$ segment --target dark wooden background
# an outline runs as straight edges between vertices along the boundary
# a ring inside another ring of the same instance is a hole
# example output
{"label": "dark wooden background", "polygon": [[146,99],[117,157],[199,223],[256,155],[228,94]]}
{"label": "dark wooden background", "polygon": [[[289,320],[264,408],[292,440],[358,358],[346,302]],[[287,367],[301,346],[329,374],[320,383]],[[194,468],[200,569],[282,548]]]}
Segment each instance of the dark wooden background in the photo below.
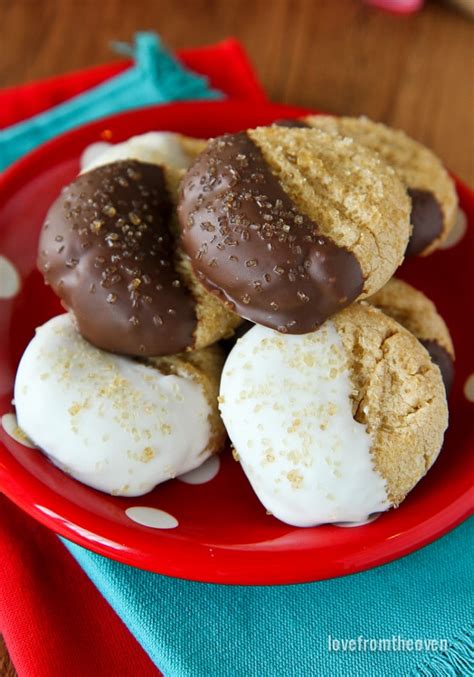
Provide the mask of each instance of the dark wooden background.
{"label": "dark wooden background", "polygon": [[[129,41],[135,30],[152,29],[159,31],[170,48],[193,47],[234,35],[242,41],[271,99],[349,115],[364,114],[403,129],[435,150],[452,170],[470,184],[474,185],[474,23],[464,15],[443,2],[428,2],[422,13],[408,17],[398,17],[369,8],[357,0],[99,0],[0,0],[0,88],[115,59],[107,45],[112,40]],[[14,675],[4,647],[0,642],[0,676]]]}
{"label": "dark wooden background", "polygon": [[350,114],[364,114],[402,128],[437,151],[450,168],[470,183],[474,183],[474,23],[444,2],[428,2],[422,13],[408,17],[398,17],[366,7],[360,0],[93,0],[0,0],[0,86],[6,86],[114,59],[107,45],[112,39],[129,40],[135,30],[151,28],[160,32],[169,46],[175,48],[200,45],[234,34],[243,42],[272,100],[316,107],[331,112]]}

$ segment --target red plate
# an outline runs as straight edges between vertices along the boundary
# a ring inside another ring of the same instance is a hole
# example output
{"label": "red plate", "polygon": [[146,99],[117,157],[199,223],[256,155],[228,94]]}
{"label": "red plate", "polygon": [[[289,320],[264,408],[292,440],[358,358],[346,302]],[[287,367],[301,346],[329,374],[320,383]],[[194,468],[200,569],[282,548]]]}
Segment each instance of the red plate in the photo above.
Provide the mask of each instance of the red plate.
{"label": "red plate", "polygon": [[[451,329],[457,353],[456,379],[450,400],[451,423],[440,458],[433,469],[398,510],[391,511],[369,525],[351,529],[331,526],[304,529],[289,527],[266,514],[228,450],[222,456],[219,474],[210,482],[200,485],[188,485],[174,479],[142,498],[127,499],[108,496],[84,486],[57,470],[39,451],[25,447],[0,428],[0,489],[26,512],[61,535],[92,550],[123,562],[171,576],[216,583],[273,584],[312,581],[357,572],[392,560],[425,545],[457,525],[473,510],[472,481],[474,469],[474,411],[464,392],[467,379],[473,371],[472,346],[474,239],[474,195],[457,181],[461,204],[472,224],[460,245],[406,265],[401,275],[433,297]],[[202,138],[267,123],[279,118],[300,115],[308,111],[290,107],[226,102],[175,104],[125,113],[87,126],[57,138],[21,160],[0,178],[0,255],[15,266],[21,278],[21,290],[12,298],[0,301],[0,415],[12,411],[11,398],[16,365],[36,326],[62,310],[58,302],[35,269],[37,238],[45,213],[61,187],[77,174],[79,157],[85,146],[105,138],[114,142],[151,130],[174,130]],[[173,529],[155,529],[132,522],[124,512],[130,506],[147,506],[162,509],[175,517],[180,525]]]}

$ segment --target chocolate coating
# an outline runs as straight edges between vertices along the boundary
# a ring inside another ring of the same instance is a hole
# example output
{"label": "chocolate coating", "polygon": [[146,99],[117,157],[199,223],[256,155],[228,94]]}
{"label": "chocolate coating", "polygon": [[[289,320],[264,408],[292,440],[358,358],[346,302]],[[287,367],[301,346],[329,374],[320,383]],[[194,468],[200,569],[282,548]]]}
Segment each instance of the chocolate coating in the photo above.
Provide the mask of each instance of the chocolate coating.
{"label": "chocolate coating", "polygon": [[410,220],[413,227],[413,231],[407,247],[406,254],[408,256],[418,255],[440,235],[443,229],[444,221],[443,213],[440,206],[432,192],[408,187],[407,192],[412,201],[412,207]]}
{"label": "chocolate coating", "polygon": [[313,331],[329,317],[352,302],[363,289],[363,275],[355,255],[318,233],[318,226],[306,215],[300,212],[272,173],[261,152],[245,132],[221,137],[211,141],[183,179],[178,211],[182,228],[182,244],[200,281],[243,317],[282,332],[300,334]]}
{"label": "chocolate coating", "polygon": [[291,118],[287,119],[282,119],[276,120],[273,124],[278,126],[290,128],[308,128],[310,127],[304,120],[296,118]]}
{"label": "chocolate coating", "polygon": [[40,237],[38,265],[46,280],[74,314],[80,333],[94,345],[112,352],[144,356],[155,356],[176,353],[193,344],[193,333],[196,327],[195,303],[176,272],[174,265],[174,242],[168,226],[172,208],[162,168],[156,165],[129,160],[99,167],[78,177],[64,189],[49,211]]}
{"label": "chocolate coating", "polygon": [[449,395],[454,379],[454,363],[451,356],[437,341],[433,340],[424,339],[420,341],[425,348],[426,348],[433,362],[439,367],[446,390],[446,394]]}

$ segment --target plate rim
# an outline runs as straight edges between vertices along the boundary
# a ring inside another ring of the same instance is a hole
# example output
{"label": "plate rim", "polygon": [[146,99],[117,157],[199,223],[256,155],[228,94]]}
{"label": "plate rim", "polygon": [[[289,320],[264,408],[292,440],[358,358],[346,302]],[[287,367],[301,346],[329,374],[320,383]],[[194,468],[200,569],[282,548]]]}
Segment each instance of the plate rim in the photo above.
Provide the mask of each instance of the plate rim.
{"label": "plate rim", "polygon": [[[277,556],[287,561],[292,557],[286,552],[276,554],[270,551],[245,551],[219,546],[209,547],[194,541],[180,540],[178,545],[171,539],[166,544],[167,560],[156,561],[157,550],[144,552],[134,547],[107,538],[108,520],[101,516],[88,517],[89,511],[85,508],[69,501],[28,472],[0,440],[0,490],[20,508],[36,520],[62,537],[98,554],[132,566],[159,574],[197,582],[237,585],[283,585],[313,582],[346,576],[375,568],[404,557],[430,544],[458,526],[472,515],[474,489],[469,487],[452,502],[439,509],[427,520],[397,534],[391,538],[387,550],[387,540],[380,540],[368,547],[363,546],[357,556],[324,563],[312,561],[313,549],[296,550],[298,556],[298,566],[296,570],[268,566]],[[52,495],[66,508],[60,514],[41,504],[48,504]],[[238,570],[238,566],[228,567],[231,560],[237,565],[242,563],[244,557],[253,569],[244,572]],[[183,570],[178,570],[175,554],[187,561],[193,559],[193,569],[186,564]],[[35,486],[44,498],[40,501],[31,501],[31,495],[35,493]],[[91,518],[94,523],[94,531],[85,526]],[[426,530],[427,523],[432,523],[431,528]],[[38,450],[27,450],[33,454]],[[255,560],[261,560],[257,567]],[[141,497],[136,497],[139,504]]]}

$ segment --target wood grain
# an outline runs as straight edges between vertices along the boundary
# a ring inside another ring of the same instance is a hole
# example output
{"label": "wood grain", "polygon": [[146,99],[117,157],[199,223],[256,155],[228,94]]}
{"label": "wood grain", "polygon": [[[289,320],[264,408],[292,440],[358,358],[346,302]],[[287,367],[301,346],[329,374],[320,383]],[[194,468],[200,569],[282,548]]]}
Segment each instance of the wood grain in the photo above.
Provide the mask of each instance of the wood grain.
{"label": "wood grain", "polygon": [[0,17],[2,52],[0,67],[0,86],[6,86],[114,59],[107,45],[114,39],[129,41],[135,29],[150,28],[159,31],[171,48],[205,44],[235,34],[245,46],[272,100],[310,106],[337,113],[365,114],[403,129],[435,150],[452,170],[472,184],[474,180],[474,25],[466,16],[441,3],[431,2],[422,13],[409,17],[398,17],[371,9],[356,0],[182,0],[138,0],[132,2],[101,0],[99,15],[96,0],[0,0]]}
{"label": "wood grain", "polygon": [[[356,0],[142,0],[79,0],[0,0],[0,86],[8,86],[115,59],[107,44],[113,40],[129,41],[137,29],[155,29],[171,48],[199,46],[233,34],[242,41],[271,99],[349,115],[364,114],[403,129],[435,150],[451,169],[472,185],[474,180],[474,24],[464,15],[439,2],[429,2],[422,13],[409,17],[397,17],[368,8]],[[9,675],[4,649],[0,644],[0,675]]]}

